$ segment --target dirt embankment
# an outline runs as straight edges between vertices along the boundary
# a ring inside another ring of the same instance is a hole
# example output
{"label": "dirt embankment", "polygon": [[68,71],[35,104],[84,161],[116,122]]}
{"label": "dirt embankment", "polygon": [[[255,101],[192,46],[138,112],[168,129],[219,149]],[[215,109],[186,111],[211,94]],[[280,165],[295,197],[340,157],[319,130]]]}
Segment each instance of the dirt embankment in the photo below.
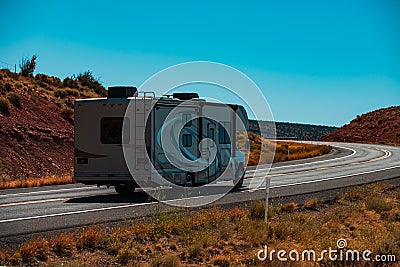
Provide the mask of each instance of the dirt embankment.
{"label": "dirt embankment", "polygon": [[73,160],[73,99],[80,97],[96,97],[97,95],[90,89],[82,86],[77,83],[73,84],[73,88],[66,86],[59,78],[38,74],[34,77],[24,77],[6,70],[0,70],[0,179],[5,180],[21,179],[29,177],[40,177],[52,175],[72,175]]}
{"label": "dirt embankment", "polygon": [[387,144],[400,145],[400,106],[395,106],[377,110],[358,116],[349,123],[322,137],[321,140],[327,141],[350,142],[357,142],[376,143]]}

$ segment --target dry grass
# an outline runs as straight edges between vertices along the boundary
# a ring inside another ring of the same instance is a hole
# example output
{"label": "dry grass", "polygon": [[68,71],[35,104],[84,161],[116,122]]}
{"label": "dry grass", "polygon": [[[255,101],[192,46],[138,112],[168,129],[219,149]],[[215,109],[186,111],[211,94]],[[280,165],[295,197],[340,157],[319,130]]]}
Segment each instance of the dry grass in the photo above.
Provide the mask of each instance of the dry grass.
{"label": "dry grass", "polygon": [[152,266],[157,267],[176,267],[180,266],[180,260],[178,255],[176,254],[164,254],[164,255],[160,253],[155,255],[152,260]]}
{"label": "dry grass", "polygon": [[[276,266],[337,266],[337,262],[326,260],[316,263],[307,261],[301,262],[288,262],[284,264],[276,259],[271,263],[257,261],[256,253],[266,244],[271,249],[289,251],[293,249],[300,251],[307,249],[321,250],[336,247],[336,241],[341,238],[346,238],[349,249],[371,250],[374,254],[393,254],[400,260],[400,189],[381,185],[375,185],[355,189],[341,196],[332,204],[321,204],[315,198],[306,201],[314,210],[293,203],[270,208],[271,212],[268,224],[264,224],[264,202],[260,201],[251,202],[247,209],[239,208],[225,210],[217,208],[193,213],[180,213],[166,214],[148,222],[138,222],[126,223],[122,226],[114,228],[87,227],[80,231],[63,233],[50,239],[39,238],[23,244],[16,250],[2,251],[0,255],[0,265],[75,266],[94,266],[98,265],[117,266],[261,266],[267,265]],[[341,262],[343,266],[377,266],[372,263],[361,262]],[[358,198],[349,198],[348,195],[358,195]],[[400,266],[398,261],[396,265],[380,265],[383,266]]]}
{"label": "dry grass", "polygon": [[276,147],[274,162],[280,162],[301,159],[308,158],[323,155],[328,153],[331,151],[331,147],[326,145],[315,145],[302,143],[290,142],[277,142]]}
{"label": "dry grass", "polygon": [[0,189],[22,188],[54,185],[68,184],[72,183],[72,177],[70,176],[57,176],[53,175],[53,176],[38,178],[29,178],[17,180],[8,180],[6,179],[0,180]]}
{"label": "dry grass", "polygon": [[[249,131],[248,135],[250,143],[250,153],[248,163],[249,166],[253,166],[259,164],[269,163],[274,162],[281,162],[308,158],[323,155],[329,153],[331,150],[331,146],[325,145],[316,145],[303,143],[293,142],[285,142],[283,141],[273,142],[260,137],[260,136],[250,132]],[[239,135],[239,145],[243,137]]]}
{"label": "dry grass", "polygon": [[10,109],[11,105],[10,101],[6,98],[4,97],[0,97],[0,113],[5,114],[3,115],[9,116],[10,114]]}
{"label": "dry grass", "polygon": [[315,198],[310,198],[305,201],[303,206],[305,207],[303,208],[310,209],[316,209],[318,207],[319,203],[318,198],[317,198],[313,197]]}

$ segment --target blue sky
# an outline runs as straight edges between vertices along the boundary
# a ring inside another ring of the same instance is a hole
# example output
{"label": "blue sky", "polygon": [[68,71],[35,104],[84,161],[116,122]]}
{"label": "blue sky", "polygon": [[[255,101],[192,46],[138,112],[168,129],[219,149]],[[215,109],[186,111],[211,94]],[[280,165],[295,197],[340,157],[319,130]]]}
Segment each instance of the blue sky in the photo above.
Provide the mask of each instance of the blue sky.
{"label": "blue sky", "polygon": [[245,73],[260,87],[269,103],[276,120],[294,122],[340,126],[348,122],[357,115],[379,108],[400,104],[400,2],[395,0],[369,1],[337,1],[255,1],[251,3],[243,1],[191,1],[129,2],[71,1],[15,1],[2,4],[0,39],[0,60],[12,64],[18,63],[22,56],[39,55],[37,73],[45,73],[63,78],[90,69],[106,86],[124,84],[139,85],[156,72],[174,64],[197,60],[218,62],[229,65]]}

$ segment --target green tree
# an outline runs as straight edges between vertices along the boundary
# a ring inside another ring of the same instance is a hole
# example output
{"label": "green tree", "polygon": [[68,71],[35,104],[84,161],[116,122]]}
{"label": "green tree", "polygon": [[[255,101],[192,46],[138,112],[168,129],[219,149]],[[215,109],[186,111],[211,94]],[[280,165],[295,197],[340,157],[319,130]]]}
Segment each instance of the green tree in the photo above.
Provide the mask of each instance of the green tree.
{"label": "green tree", "polygon": [[37,61],[37,55],[33,55],[30,60],[28,57],[23,57],[20,63],[19,62],[20,72],[24,77],[32,76],[37,64],[36,59]]}
{"label": "green tree", "polygon": [[93,73],[89,70],[84,72],[83,72],[74,77],[76,81],[80,82],[81,85],[86,86],[93,90],[98,94],[102,96],[106,96],[107,94],[107,92],[103,85],[100,83],[99,79],[94,78]]}

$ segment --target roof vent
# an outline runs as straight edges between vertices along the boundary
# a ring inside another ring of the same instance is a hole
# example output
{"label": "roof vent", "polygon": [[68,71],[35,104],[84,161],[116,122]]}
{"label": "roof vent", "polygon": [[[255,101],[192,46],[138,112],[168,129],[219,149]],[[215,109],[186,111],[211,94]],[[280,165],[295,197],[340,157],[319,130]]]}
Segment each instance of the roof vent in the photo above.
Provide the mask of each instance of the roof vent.
{"label": "roof vent", "polygon": [[195,98],[199,98],[199,97],[198,93],[173,93],[173,98],[176,98],[182,100],[189,100]]}
{"label": "roof vent", "polygon": [[108,87],[108,98],[120,98],[133,97],[137,92],[137,88],[132,86],[111,86],[113,87]]}

